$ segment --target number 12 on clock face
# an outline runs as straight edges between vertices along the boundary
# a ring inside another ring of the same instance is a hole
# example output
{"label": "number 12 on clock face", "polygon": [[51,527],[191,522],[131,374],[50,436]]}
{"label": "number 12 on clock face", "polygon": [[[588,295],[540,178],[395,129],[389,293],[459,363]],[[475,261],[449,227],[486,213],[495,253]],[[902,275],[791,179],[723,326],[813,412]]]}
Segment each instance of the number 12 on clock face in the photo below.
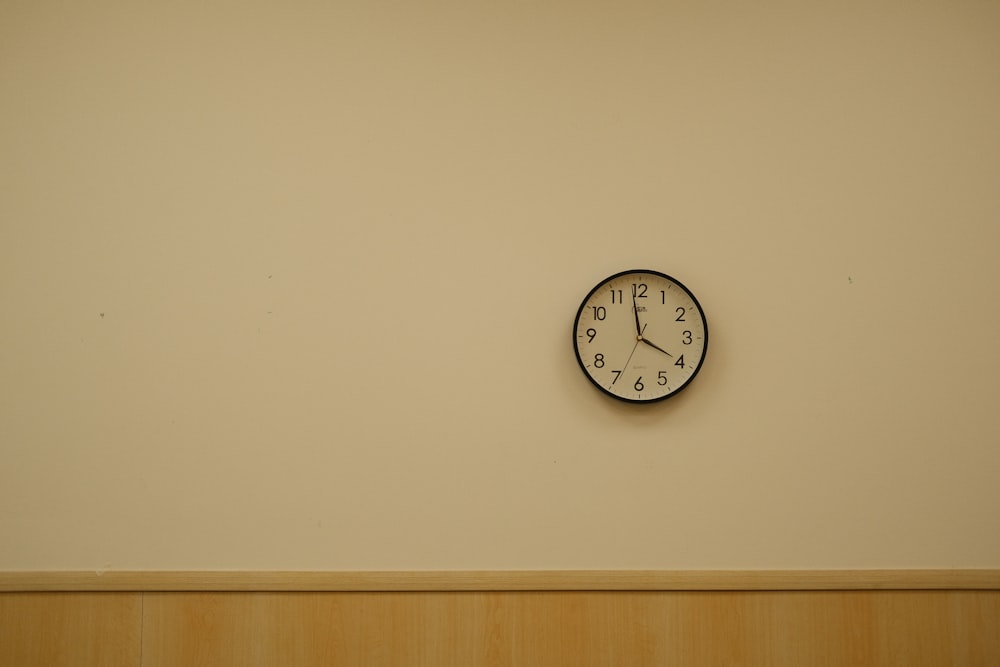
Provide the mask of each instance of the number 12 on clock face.
{"label": "number 12 on clock face", "polygon": [[608,277],[591,290],[580,305],[574,323],[574,348],[579,365],[585,376],[602,392],[622,401],[645,403],[663,400],[686,388],[701,368],[707,351],[708,329],[704,312],[692,292],[674,278],[654,270],[629,270]]}

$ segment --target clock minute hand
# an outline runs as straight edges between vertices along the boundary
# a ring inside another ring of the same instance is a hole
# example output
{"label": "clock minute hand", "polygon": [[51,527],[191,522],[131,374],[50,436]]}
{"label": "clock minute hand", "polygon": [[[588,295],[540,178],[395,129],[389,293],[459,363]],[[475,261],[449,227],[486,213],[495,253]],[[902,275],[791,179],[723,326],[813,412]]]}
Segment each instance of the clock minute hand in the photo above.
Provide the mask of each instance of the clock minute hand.
{"label": "clock minute hand", "polygon": [[668,352],[643,336],[639,339],[644,343],[665,354],[670,357],[674,356]]}
{"label": "clock minute hand", "polygon": [[641,339],[642,329],[639,322],[637,305],[636,302],[636,298],[633,287],[633,310],[635,321],[637,338]]}

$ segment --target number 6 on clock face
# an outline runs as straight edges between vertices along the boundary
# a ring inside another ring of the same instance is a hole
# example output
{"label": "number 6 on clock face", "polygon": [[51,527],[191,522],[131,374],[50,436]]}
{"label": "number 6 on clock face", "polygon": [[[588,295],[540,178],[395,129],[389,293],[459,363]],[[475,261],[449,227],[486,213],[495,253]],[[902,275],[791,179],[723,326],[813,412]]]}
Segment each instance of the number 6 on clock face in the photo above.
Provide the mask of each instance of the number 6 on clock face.
{"label": "number 6 on clock face", "polygon": [[586,377],[601,391],[619,400],[640,403],[660,401],[678,393],[694,379],[704,362],[708,343],[708,326],[703,310],[691,291],[674,278],[654,270],[629,270],[610,276],[590,291],[577,311],[573,332],[576,357]]}

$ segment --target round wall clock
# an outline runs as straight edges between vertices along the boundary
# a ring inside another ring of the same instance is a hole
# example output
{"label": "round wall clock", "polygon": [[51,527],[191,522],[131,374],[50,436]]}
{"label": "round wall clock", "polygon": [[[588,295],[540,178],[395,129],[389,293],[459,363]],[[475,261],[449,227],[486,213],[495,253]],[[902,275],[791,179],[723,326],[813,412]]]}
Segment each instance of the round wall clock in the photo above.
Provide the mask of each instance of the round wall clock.
{"label": "round wall clock", "polygon": [[619,400],[637,403],[657,402],[675,395],[689,385],[701,368],[706,355],[708,340],[707,322],[702,308],[690,290],[674,278],[654,270],[627,270],[608,277],[589,292],[577,311],[573,331],[575,353],[580,366],[587,378],[602,392]]}

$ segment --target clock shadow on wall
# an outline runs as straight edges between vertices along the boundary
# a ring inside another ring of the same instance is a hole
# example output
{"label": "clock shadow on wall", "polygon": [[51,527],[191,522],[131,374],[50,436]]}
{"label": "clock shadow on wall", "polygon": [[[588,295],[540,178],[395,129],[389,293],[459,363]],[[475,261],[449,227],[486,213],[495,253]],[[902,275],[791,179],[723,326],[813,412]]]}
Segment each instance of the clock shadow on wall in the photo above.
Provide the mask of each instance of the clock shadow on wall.
{"label": "clock shadow on wall", "polygon": [[695,380],[705,361],[708,348],[708,326],[704,311],[694,294],[676,278],[653,269],[628,269],[603,279],[586,294],[576,313],[572,331],[575,356],[584,377],[608,401],[626,412],[648,412],[652,405],[676,405],[685,401],[678,398]]}

